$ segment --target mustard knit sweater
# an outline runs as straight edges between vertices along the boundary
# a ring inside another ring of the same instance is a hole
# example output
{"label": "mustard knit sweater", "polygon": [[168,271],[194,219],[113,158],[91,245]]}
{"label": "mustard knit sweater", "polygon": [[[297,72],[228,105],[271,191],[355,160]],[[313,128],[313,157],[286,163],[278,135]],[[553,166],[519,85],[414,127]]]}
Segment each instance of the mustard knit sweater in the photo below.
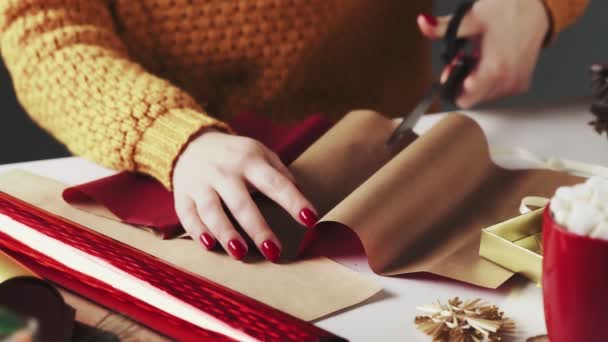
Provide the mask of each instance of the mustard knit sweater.
{"label": "mustard knit sweater", "polygon": [[[319,111],[337,117],[352,109],[370,108],[395,115],[409,109],[422,94],[430,79],[430,50],[428,42],[417,33],[415,18],[418,13],[432,11],[429,0],[203,0],[1,0],[0,5],[0,51],[11,74],[19,100],[34,120],[74,152],[109,167],[148,173],[170,188],[173,163],[190,138],[207,126],[230,130],[222,121],[243,110],[253,110],[281,119],[297,117]],[[583,10],[588,0],[546,0],[556,32],[573,22]]]}

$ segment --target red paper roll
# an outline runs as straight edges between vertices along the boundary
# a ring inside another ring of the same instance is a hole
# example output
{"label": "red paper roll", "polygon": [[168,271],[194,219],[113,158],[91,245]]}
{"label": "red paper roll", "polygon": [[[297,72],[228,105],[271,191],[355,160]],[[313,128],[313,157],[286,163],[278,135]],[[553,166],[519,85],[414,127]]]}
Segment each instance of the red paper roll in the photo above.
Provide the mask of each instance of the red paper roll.
{"label": "red paper roll", "polygon": [[[102,235],[70,221],[44,211],[0,191],[0,213],[43,234],[67,244],[102,260],[128,273],[220,320],[236,331],[240,331],[257,340],[272,341],[342,341],[344,340],[309,323],[296,318],[206,279],[182,271],[162,261],[143,252]],[[178,340],[229,340],[219,334],[196,326],[178,318],[174,317],[99,280],[75,271],[49,257],[42,251],[35,250],[5,234],[0,232],[0,248],[41,276],[83,295],[109,308],[129,316],[158,331]]]}

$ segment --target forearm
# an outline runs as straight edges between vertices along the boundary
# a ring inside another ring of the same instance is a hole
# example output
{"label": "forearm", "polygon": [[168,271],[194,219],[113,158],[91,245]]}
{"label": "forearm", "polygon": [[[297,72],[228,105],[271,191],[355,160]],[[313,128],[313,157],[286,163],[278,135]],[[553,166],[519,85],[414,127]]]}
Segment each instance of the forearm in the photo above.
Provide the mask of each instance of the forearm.
{"label": "forearm", "polygon": [[81,0],[11,0],[0,3],[0,49],[11,74],[19,100],[33,119],[76,153],[112,168],[144,172],[155,177],[169,187],[173,163],[190,137],[202,129],[214,125],[227,129],[222,123],[204,114],[202,108],[187,94],[168,82],[147,72],[139,65],[130,60],[125,47],[113,29],[113,22],[105,1]]}

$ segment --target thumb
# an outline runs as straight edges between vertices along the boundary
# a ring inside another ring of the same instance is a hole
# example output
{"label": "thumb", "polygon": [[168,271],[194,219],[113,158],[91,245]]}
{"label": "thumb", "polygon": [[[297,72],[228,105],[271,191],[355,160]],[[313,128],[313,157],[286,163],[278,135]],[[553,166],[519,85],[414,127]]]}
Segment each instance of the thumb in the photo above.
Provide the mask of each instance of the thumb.
{"label": "thumb", "polygon": [[[437,17],[427,14],[420,14],[417,19],[417,23],[422,34],[431,39],[441,39],[445,34],[452,16],[445,16]],[[470,37],[480,35],[483,31],[483,25],[477,18],[474,11],[472,9],[463,19],[459,28],[458,37],[461,38]]]}

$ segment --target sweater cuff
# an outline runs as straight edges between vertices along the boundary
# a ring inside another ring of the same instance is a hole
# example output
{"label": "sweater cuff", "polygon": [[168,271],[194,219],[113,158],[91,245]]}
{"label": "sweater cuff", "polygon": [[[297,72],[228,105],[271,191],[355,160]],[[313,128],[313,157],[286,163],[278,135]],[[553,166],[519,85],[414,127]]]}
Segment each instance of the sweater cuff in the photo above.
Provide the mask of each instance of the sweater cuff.
{"label": "sweater cuff", "polygon": [[548,41],[553,41],[557,35],[567,27],[575,22],[584,12],[588,4],[589,0],[543,0],[549,13],[549,19],[551,24]]}
{"label": "sweater cuff", "polygon": [[220,121],[195,110],[187,109],[173,109],[156,119],[151,126],[146,129],[135,150],[134,161],[136,165],[136,170],[149,175],[157,179],[168,189],[172,190],[172,173],[174,165],[178,157],[189,142],[203,130],[209,128],[216,128],[229,133],[233,133],[230,127],[226,124]]}

